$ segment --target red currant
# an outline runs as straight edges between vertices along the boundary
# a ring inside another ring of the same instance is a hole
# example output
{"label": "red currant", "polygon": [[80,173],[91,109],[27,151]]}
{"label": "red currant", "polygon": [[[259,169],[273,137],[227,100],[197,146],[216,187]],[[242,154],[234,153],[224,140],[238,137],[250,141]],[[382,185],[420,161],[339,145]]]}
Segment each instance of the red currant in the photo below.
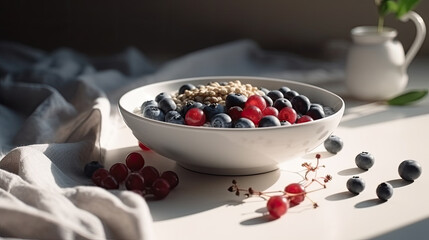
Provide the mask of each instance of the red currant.
{"label": "red currant", "polygon": [[234,106],[228,109],[228,115],[231,117],[232,121],[235,121],[239,119],[240,117],[241,119],[241,114],[243,110],[241,107],[237,106]]}
{"label": "red currant", "polygon": [[261,110],[258,107],[254,106],[250,106],[245,108],[244,108],[242,113],[241,116],[245,118],[247,118],[252,121],[255,125],[256,126],[258,126],[259,122],[263,115]]}
{"label": "red currant", "polygon": [[287,212],[288,208],[288,202],[287,202],[285,197],[283,196],[271,196],[267,202],[267,209],[269,213],[272,217],[276,219],[279,218]]}
{"label": "red currant", "polygon": [[179,181],[178,175],[175,172],[171,171],[166,171],[161,174],[161,178],[166,179],[169,184],[171,189],[175,188],[178,185]]}
{"label": "red currant", "polygon": [[185,116],[185,122],[187,125],[196,126],[202,126],[206,121],[206,116],[204,113],[204,111],[198,108],[192,108],[188,110]]}
{"label": "red currant", "polygon": [[281,109],[278,115],[279,120],[282,121],[287,121],[292,124],[294,124],[295,123],[297,118],[297,114],[295,110],[291,107],[285,107]]}
{"label": "red currant", "polygon": [[303,123],[313,121],[313,120],[310,116],[306,115],[301,116],[299,119],[297,119],[296,123]]}
{"label": "red currant", "polygon": [[264,117],[265,116],[271,115],[277,117],[278,117],[279,111],[274,107],[269,106],[267,107],[262,111]]}
{"label": "red currant", "polygon": [[166,180],[162,178],[158,178],[153,182],[152,187],[152,192],[156,199],[162,199],[164,198],[169,194],[170,190],[170,186],[167,180]]}
{"label": "red currant", "polygon": [[118,189],[119,187],[119,185],[115,178],[111,175],[109,175],[105,177],[101,182],[101,187],[105,188],[106,189]]}
{"label": "red currant", "polygon": [[110,172],[103,168],[99,168],[93,173],[92,178],[91,176],[93,182],[98,186],[102,186],[101,185],[102,180],[108,176]]}
{"label": "red currant", "polygon": [[151,149],[141,142],[138,142],[139,147],[144,151],[150,151]]}
{"label": "red currant", "polygon": [[[287,193],[291,194],[293,196],[289,197],[290,204],[297,205],[304,201],[305,197],[305,190],[301,184],[297,183],[294,183],[287,185],[284,190]],[[298,195],[295,195],[296,194]]]}
{"label": "red currant", "polygon": [[110,175],[111,175],[115,178],[118,183],[119,181],[119,183],[124,181],[128,175],[129,171],[127,167],[124,163],[114,163],[116,164],[112,165],[109,171]]}
{"label": "red currant", "polygon": [[130,173],[125,182],[125,185],[128,190],[138,190],[142,191],[143,190],[145,186],[143,177],[140,174],[136,173]]}
{"label": "red currant", "polygon": [[144,179],[145,185],[148,187],[150,187],[156,179],[160,176],[159,172],[155,167],[151,166],[146,166],[141,169],[140,169],[139,173]]}
{"label": "red currant", "polygon": [[144,159],[141,154],[140,154],[136,152],[131,152],[126,158],[125,163],[126,161],[126,166],[132,171],[137,171],[141,169],[143,167],[145,163]]}
{"label": "red currant", "polygon": [[258,107],[261,111],[265,109],[266,107],[266,103],[265,99],[261,96],[257,95],[253,95],[249,97],[248,98],[245,104],[245,108],[250,106],[254,106]]}

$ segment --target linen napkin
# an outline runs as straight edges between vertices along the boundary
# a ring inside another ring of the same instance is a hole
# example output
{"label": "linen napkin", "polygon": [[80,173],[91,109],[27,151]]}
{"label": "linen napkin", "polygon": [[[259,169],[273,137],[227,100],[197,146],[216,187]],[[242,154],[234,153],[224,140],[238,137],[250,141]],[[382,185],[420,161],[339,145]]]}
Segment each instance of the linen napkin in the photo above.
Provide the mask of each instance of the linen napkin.
{"label": "linen napkin", "polygon": [[151,214],[144,199],[132,192],[119,190],[109,191],[93,186],[89,180],[83,176],[83,167],[89,160],[104,161],[104,148],[119,126],[123,125],[116,106],[119,97],[128,90],[146,84],[178,78],[217,75],[245,75],[275,77],[307,82],[335,81],[343,77],[342,63],[310,60],[292,54],[264,51],[252,40],[240,40],[194,52],[158,65],[154,64],[139,50],[131,47],[116,55],[100,58],[92,58],[65,47],[49,53],[16,43],[0,42],[0,217],[0,237],[43,239],[154,239]]}

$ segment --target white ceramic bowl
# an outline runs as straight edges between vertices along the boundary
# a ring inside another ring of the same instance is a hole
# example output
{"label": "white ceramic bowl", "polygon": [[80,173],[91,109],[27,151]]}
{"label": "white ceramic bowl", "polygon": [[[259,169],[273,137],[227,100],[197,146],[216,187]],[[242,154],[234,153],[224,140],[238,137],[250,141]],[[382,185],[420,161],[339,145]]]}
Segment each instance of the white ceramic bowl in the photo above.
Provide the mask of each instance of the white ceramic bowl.
{"label": "white ceramic bowl", "polygon": [[[125,122],[138,140],[159,154],[175,161],[183,167],[194,171],[212,174],[231,175],[243,175],[256,174],[275,170],[280,163],[301,157],[321,144],[337,127],[343,115],[345,106],[343,100],[338,96],[321,88],[296,82],[277,79],[258,77],[231,77],[227,76],[221,77],[203,77],[173,80],[143,86],[130,91],[123,95],[119,101],[119,108]],[[176,92],[184,83],[191,83],[195,85],[204,84],[214,81],[221,82],[237,80],[258,87],[264,87],[268,89],[277,89],[286,86],[306,96],[312,101],[331,107],[335,110],[335,114],[315,121],[287,126],[247,129],[225,129],[206,127],[197,127],[167,123],[146,118],[134,113],[135,109],[139,107],[144,101],[154,99],[159,92]]]}

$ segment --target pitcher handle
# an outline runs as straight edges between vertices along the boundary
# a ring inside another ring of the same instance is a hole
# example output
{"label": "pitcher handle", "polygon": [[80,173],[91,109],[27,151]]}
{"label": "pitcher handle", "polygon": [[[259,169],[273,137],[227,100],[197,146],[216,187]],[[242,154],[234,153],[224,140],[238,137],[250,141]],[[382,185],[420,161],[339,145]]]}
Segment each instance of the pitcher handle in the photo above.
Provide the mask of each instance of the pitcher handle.
{"label": "pitcher handle", "polygon": [[411,11],[406,14],[399,19],[404,22],[405,22],[409,20],[413,21],[416,27],[416,36],[405,57],[404,69],[406,70],[411,62],[412,61],[419,50],[425,38],[426,34],[426,27],[424,22],[420,15],[413,11]]}

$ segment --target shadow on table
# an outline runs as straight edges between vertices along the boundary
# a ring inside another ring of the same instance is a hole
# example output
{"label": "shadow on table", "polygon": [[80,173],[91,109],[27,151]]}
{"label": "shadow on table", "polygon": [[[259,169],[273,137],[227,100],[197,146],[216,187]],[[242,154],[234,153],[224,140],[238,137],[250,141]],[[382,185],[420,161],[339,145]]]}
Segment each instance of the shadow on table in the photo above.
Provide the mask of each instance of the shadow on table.
{"label": "shadow on table", "polygon": [[370,239],[373,240],[393,240],[414,239],[426,239],[429,235],[429,218],[424,219],[411,224],[405,226],[400,228],[372,238]]}

